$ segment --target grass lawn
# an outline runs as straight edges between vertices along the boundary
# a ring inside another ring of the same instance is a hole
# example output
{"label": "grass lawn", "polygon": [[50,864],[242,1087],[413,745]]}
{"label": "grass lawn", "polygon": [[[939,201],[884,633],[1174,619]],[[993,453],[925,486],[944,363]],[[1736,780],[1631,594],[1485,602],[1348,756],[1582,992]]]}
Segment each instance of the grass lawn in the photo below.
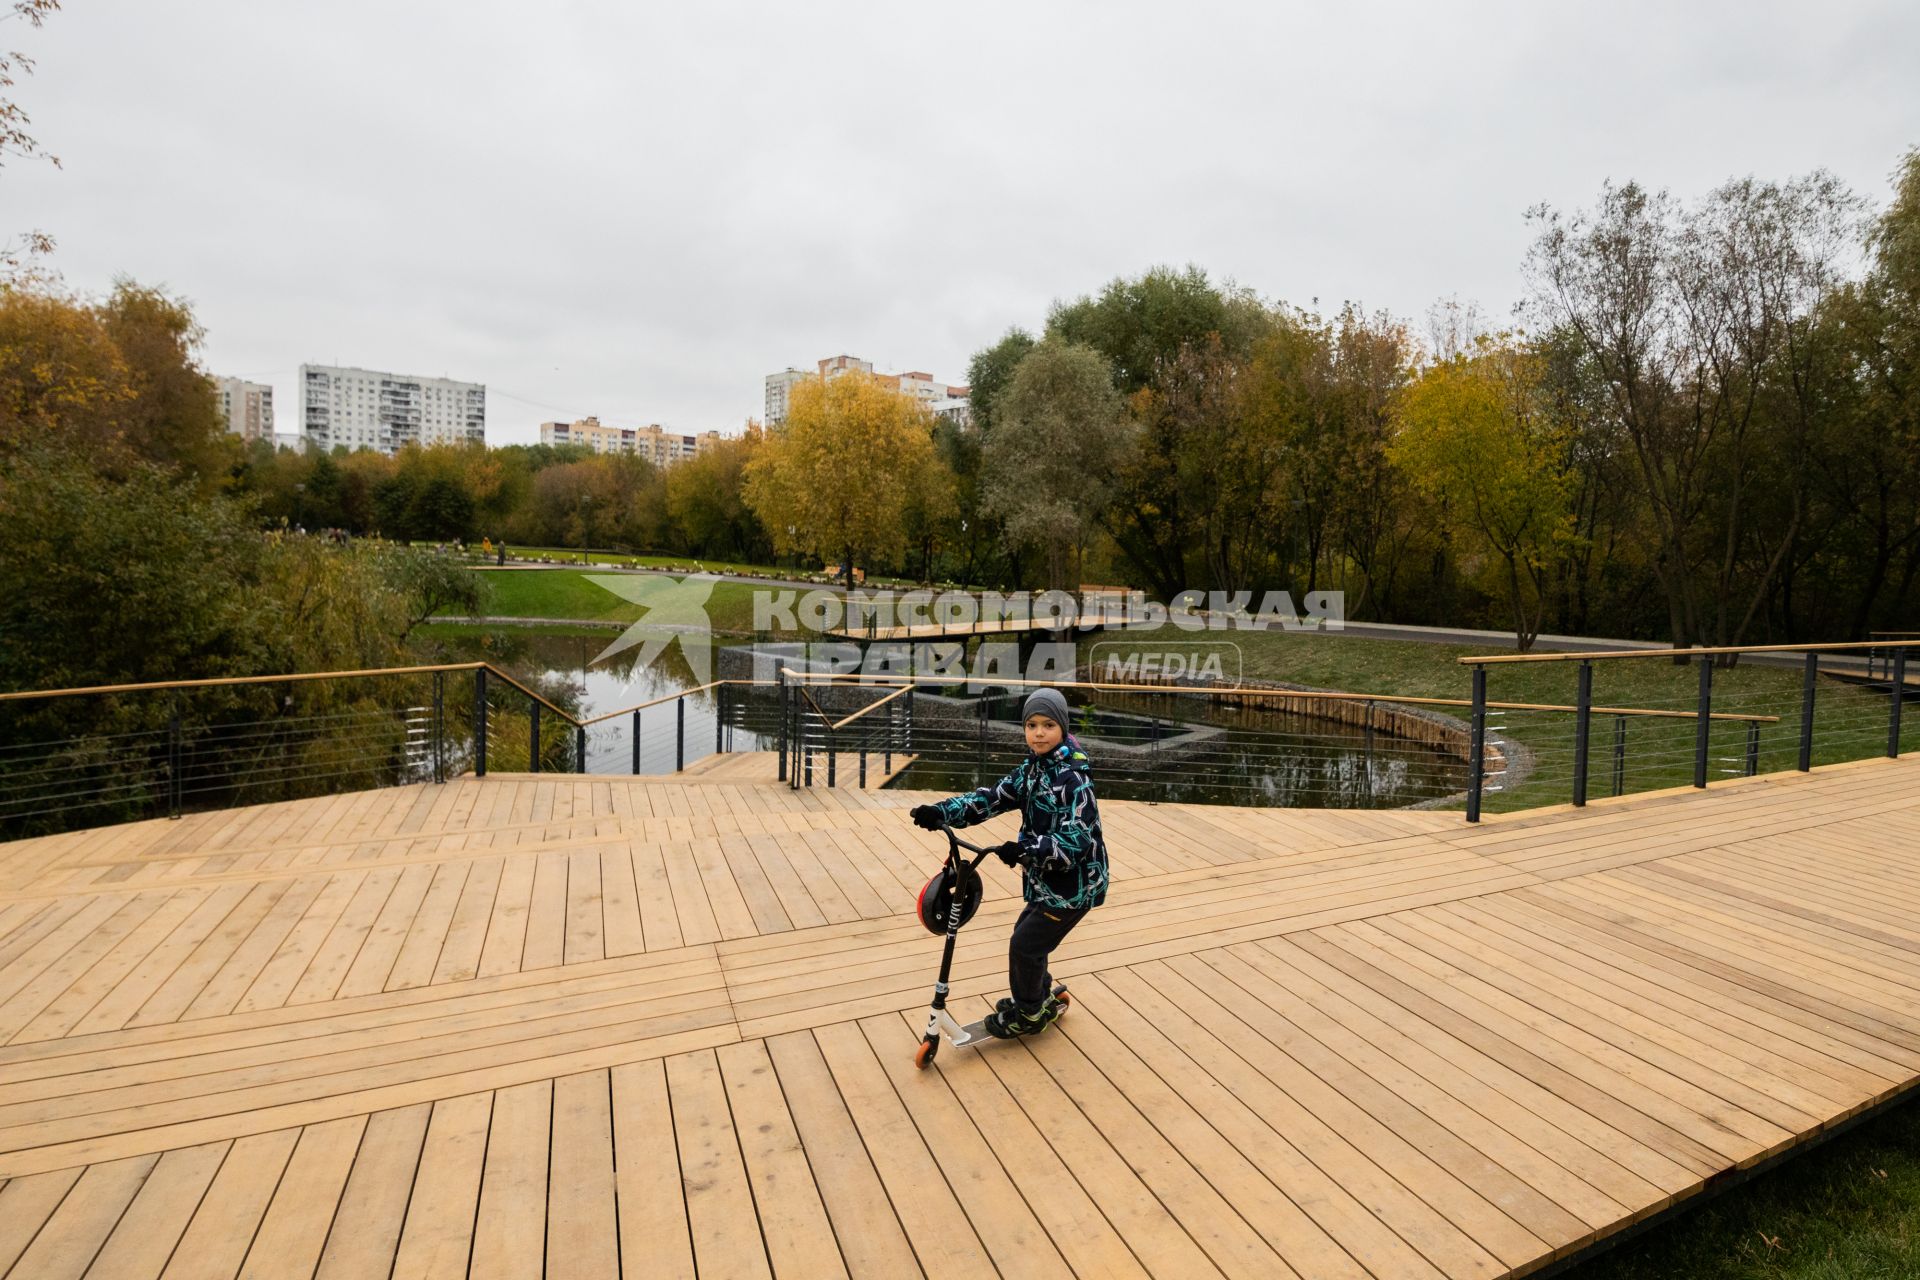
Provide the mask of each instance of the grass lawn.
{"label": "grass lawn", "polygon": [[[508,544],[508,561],[546,558],[563,563],[581,564],[584,555],[588,564],[660,569],[683,573],[702,572],[807,580],[826,571],[797,569],[792,566],[668,556],[631,554],[608,551],[582,551],[576,548],[534,547]],[[868,575],[865,585],[910,587],[920,585],[909,580]],[[467,549],[477,563],[491,564],[492,560],[478,555],[478,544],[468,544]],[[434,542],[415,540],[413,546],[434,546]]]}
{"label": "grass lawn", "polygon": [[[1082,661],[1098,643],[1101,655],[1228,640],[1240,647],[1244,676],[1361,693],[1469,699],[1472,673],[1457,658],[1497,651],[1479,647],[1279,631],[1183,632],[1169,628],[1150,634],[1096,636],[1081,640]],[[1594,663],[1593,705],[1690,713],[1685,718],[1661,719],[1594,714],[1589,732],[1588,795],[1611,795],[1614,737],[1624,724],[1623,793],[1687,785],[1693,778],[1698,682],[1697,665],[1676,666],[1668,659],[1611,659]],[[1767,773],[1796,767],[1803,674],[1798,668],[1746,664],[1713,672],[1712,710],[1778,719],[1759,726],[1758,772]],[[1532,750],[1534,769],[1519,786],[1488,793],[1482,804],[1490,812],[1564,803],[1571,799],[1575,719],[1571,712],[1509,711],[1489,714],[1489,731],[1508,735]],[[1882,754],[1886,746],[1888,707],[1886,696],[1824,676],[1816,686],[1813,764],[1824,764]],[[1577,696],[1578,663],[1550,662],[1490,666],[1488,701],[1572,706]],[[1719,721],[1710,732],[1709,780],[1744,773],[1749,736],[1746,723]],[[1902,751],[1920,749],[1920,705],[1903,715]]]}
{"label": "grass lawn", "polygon": [[[589,580],[594,570],[557,569],[481,574],[490,594],[485,610],[490,616],[556,618],[617,621],[632,621],[642,617],[646,609]],[[716,631],[741,635],[753,634],[753,598],[756,591],[793,590],[742,582],[723,581],[715,583],[705,609]]]}
{"label": "grass lawn", "polygon": [[1695,1209],[1564,1274],[1565,1280],[1890,1280],[1920,1277],[1920,1107],[1908,1103],[1703,1204]]}

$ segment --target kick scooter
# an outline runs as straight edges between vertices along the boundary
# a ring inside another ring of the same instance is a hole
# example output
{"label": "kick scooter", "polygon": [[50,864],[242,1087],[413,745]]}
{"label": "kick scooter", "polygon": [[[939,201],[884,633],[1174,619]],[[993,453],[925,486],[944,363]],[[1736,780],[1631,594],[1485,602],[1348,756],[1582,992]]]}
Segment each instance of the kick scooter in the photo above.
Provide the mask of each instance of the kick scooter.
{"label": "kick scooter", "polygon": [[[985,1030],[985,1018],[962,1027],[946,1009],[950,971],[958,930],[973,916],[981,901],[983,888],[977,867],[991,851],[959,838],[953,827],[942,825],[950,843],[944,867],[921,889],[916,908],[920,921],[930,932],[945,934],[945,944],[926,1029],[916,1051],[915,1066],[922,1070],[931,1065],[939,1048],[943,1031],[956,1049],[974,1047],[982,1041],[997,1039]],[[1065,982],[1055,982],[1051,994],[1063,1007],[1071,1003]],[[962,848],[977,855],[970,860],[963,858]]]}

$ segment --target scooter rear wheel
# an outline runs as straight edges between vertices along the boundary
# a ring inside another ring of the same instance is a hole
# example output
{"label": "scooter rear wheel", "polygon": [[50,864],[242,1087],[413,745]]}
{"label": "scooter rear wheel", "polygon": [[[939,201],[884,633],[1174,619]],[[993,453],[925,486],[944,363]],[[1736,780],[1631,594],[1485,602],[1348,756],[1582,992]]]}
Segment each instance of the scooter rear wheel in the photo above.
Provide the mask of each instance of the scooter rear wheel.
{"label": "scooter rear wheel", "polygon": [[933,1062],[939,1043],[937,1039],[923,1039],[916,1052],[915,1064],[918,1069],[924,1070]]}

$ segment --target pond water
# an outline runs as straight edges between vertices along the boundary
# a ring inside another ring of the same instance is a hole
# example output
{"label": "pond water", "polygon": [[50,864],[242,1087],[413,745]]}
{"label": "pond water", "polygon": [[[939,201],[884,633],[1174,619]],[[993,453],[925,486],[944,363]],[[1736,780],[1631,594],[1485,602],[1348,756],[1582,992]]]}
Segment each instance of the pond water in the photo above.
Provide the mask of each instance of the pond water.
{"label": "pond water", "polygon": [[[1076,694],[1074,733],[1089,754],[1099,795],[1107,798],[1298,807],[1395,807],[1454,794],[1465,786],[1465,763],[1433,747],[1316,718],[1207,704],[1197,697],[1104,694],[1094,706],[1081,706]],[[770,690],[751,701],[730,693],[727,723],[721,726],[714,690],[671,698],[699,684],[680,641],[643,668],[637,661],[640,646],[595,662],[617,631],[442,626],[431,632],[448,661],[488,659],[584,718],[664,697],[668,700],[640,712],[640,774],[671,774],[678,758],[690,764],[715,751],[717,741],[732,751],[775,750],[774,705]],[[977,698],[955,702],[942,717],[925,701],[916,720],[917,759],[892,785],[956,792],[996,780],[1025,756],[1017,720],[1023,694],[989,699],[987,733],[980,732]],[[633,716],[621,716],[590,728],[587,749],[588,772],[633,773]],[[707,648],[707,671],[717,670],[717,649],[730,639]]]}

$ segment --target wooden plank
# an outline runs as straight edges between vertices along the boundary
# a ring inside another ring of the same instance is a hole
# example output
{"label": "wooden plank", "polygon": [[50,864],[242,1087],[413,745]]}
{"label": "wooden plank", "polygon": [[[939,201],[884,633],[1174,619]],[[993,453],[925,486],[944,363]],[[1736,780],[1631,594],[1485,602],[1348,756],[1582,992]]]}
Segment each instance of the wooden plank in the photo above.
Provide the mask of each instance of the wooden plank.
{"label": "wooden plank", "polygon": [[624,842],[605,846],[600,853],[601,870],[600,874],[606,954],[611,957],[634,954],[647,950],[630,847]]}
{"label": "wooden plank", "polygon": [[299,1134],[291,1129],[239,1138],[232,1144],[173,1253],[163,1278],[169,1280],[237,1275],[260,1222],[282,1176]]}
{"label": "wooden plank", "polygon": [[283,1005],[361,887],[367,873],[343,870],[330,875],[324,888],[232,1009],[239,1012],[278,1008]]}
{"label": "wooden plank", "polygon": [[904,1231],[815,1040],[810,1032],[796,1032],[764,1042],[803,1146],[817,1192],[834,1230],[839,1255],[853,1275],[916,1274],[920,1269]]}
{"label": "wooden plank", "polygon": [[529,907],[525,945],[521,958],[521,968],[532,969],[555,966],[563,963],[567,917],[567,885],[569,866],[567,855],[558,853],[537,854],[533,892]]}
{"label": "wooden plank", "polygon": [[522,960],[537,864],[535,856],[514,855],[506,858],[502,865],[500,885],[486,931],[478,972],[483,977],[522,971]]}
{"label": "wooden plank", "polygon": [[491,1093],[477,1093],[443,1100],[433,1105],[393,1264],[394,1275],[425,1278],[464,1277],[468,1270],[492,1105]]}
{"label": "wooden plank", "polygon": [[623,1274],[658,1276],[672,1280],[693,1280],[695,1269],[673,1118],[663,1060],[616,1066],[609,1072],[616,1151],[616,1200]]}
{"label": "wooden plank", "polygon": [[754,1199],[716,1060],[711,1050],[667,1058],[666,1071],[696,1265],[699,1272],[732,1276],[771,1276],[766,1247],[759,1232],[741,1230],[742,1224],[755,1219]]}
{"label": "wooden plank", "polygon": [[390,895],[372,924],[335,994],[342,998],[384,990],[397,958],[434,878],[434,867],[417,863],[403,870]]}
{"label": "wooden plank", "polygon": [[462,899],[471,865],[463,862],[446,862],[434,867],[430,885],[400,947],[398,955],[383,987],[387,991],[427,985],[432,982],[457,908]]}
{"label": "wooden plank", "polygon": [[[1059,1249],[1063,1261],[1074,1275],[1147,1277],[1147,1273],[1122,1235],[1064,1161],[1053,1150],[1034,1121],[1016,1105],[1013,1097],[991,1071],[962,1067],[940,1070],[939,1078],[952,1092],[955,1106],[970,1119],[1050,1241]],[[881,1018],[866,1024],[870,1042],[882,1057],[915,1043],[924,1024],[908,1014],[891,1019]],[[924,1106],[924,1094],[935,1091],[915,1088],[912,1097]],[[998,1229],[974,1215],[985,1231]],[[1202,1261],[1199,1271],[1211,1270]]]}
{"label": "wooden plank", "polygon": [[565,1076],[553,1081],[552,1143],[546,1250],[547,1274],[592,1280],[596,1276],[618,1278],[621,1272],[615,1195],[614,1148],[609,1075],[603,1070]]}
{"label": "wooden plank", "polygon": [[493,1280],[541,1274],[545,1259],[550,1134],[553,1108],[553,1082],[544,1080],[499,1090],[495,1093],[474,1237],[470,1274],[478,1280]]}
{"label": "wooden plank", "polygon": [[423,1103],[370,1115],[316,1273],[317,1280],[357,1280],[362,1276],[390,1274],[432,1109],[431,1104]]}
{"label": "wooden plank", "polygon": [[996,1266],[872,1051],[865,1036],[855,1024],[844,1023],[817,1029],[812,1033],[925,1274],[932,1277],[980,1275]]}
{"label": "wooden plank", "polygon": [[127,1280],[149,1280],[162,1274],[233,1144],[223,1141],[164,1152],[87,1271],[89,1275]]}
{"label": "wooden plank", "polygon": [[716,1055],[751,1187],[767,1256],[775,1276],[845,1276],[847,1271],[765,1042],[753,1041],[721,1047]]}
{"label": "wooden plank", "polygon": [[77,1166],[35,1175],[11,1178],[0,1191],[0,1275],[5,1275],[31,1244],[70,1192],[84,1171]]}
{"label": "wooden plank", "polygon": [[11,1274],[41,1280],[66,1280],[83,1275],[158,1161],[157,1155],[144,1155],[91,1166],[84,1171],[22,1253]]}
{"label": "wooden plank", "polygon": [[367,1125],[368,1116],[351,1116],[302,1129],[290,1160],[250,1246],[240,1274],[311,1276],[319,1261]]}
{"label": "wooden plank", "polygon": [[563,958],[566,964],[576,964],[602,959],[606,954],[600,856],[597,848],[590,847],[568,854],[567,898]]}

